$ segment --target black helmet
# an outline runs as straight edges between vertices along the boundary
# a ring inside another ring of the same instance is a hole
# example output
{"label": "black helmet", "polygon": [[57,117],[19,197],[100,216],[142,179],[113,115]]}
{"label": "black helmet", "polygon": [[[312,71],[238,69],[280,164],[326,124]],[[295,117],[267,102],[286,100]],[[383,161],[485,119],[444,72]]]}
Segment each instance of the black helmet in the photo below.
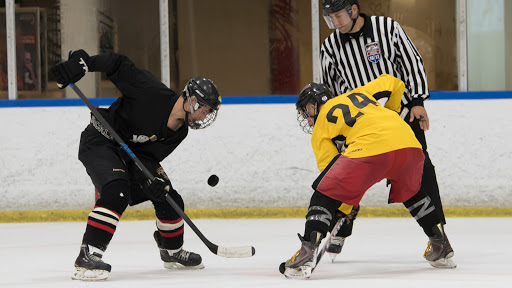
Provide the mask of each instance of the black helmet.
{"label": "black helmet", "polygon": [[[219,109],[221,104],[221,97],[219,92],[216,86],[212,80],[205,78],[201,77],[197,77],[189,80],[185,86],[183,92],[183,96],[188,102],[190,106],[190,112],[187,112],[186,116],[188,125],[193,129],[200,129],[205,128],[211,125],[215,120]],[[196,122],[192,123],[188,122],[188,113],[192,113],[202,106],[207,106],[211,108],[212,112],[207,115],[203,121]],[[190,98],[191,96],[195,96],[197,100],[195,107],[193,107]]]}
{"label": "black helmet", "polygon": [[357,6],[359,10],[360,8],[358,0],[323,0],[322,6],[323,8],[324,15],[337,12],[347,7],[347,6],[351,6],[354,4],[358,5]]}
{"label": "black helmet", "polygon": [[[322,6],[323,8],[323,17],[327,24],[330,29],[336,29],[336,28],[332,21],[330,14],[338,12],[344,9],[347,11],[349,17],[352,18],[352,5],[356,4],[360,11],[358,0],[323,0]],[[356,20],[352,19],[353,23],[352,28],[353,28]]]}
{"label": "black helmet", "polygon": [[[297,121],[299,122],[299,126],[303,129],[304,132],[311,134],[313,130],[313,126],[309,126],[308,119],[310,117],[314,117],[315,122],[318,114],[318,107],[326,103],[330,99],[334,97],[331,91],[325,84],[321,84],[312,82],[305,86],[299,95],[296,105],[297,113]],[[307,108],[307,104],[312,103],[315,107],[315,115],[308,115]]]}
{"label": "black helmet", "polygon": [[186,85],[183,92],[185,97],[195,96],[200,105],[206,105],[214,110],[218,110],[220,106],[221,102],[221,97],[216,86],[211,79],[204,78],[200,77],[196,77],[189,80]]}

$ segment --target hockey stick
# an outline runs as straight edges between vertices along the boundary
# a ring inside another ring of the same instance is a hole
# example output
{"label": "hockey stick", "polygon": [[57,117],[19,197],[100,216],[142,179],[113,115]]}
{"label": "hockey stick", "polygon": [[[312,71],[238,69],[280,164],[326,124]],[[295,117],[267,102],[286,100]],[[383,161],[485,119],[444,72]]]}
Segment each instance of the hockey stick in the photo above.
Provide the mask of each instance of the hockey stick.
{"label": "hockey stick", "polygon": [[[208,248],[213,253],[219,256],[229,258],[239,258],[250,257],[255,254],[255,248],[251,246],[235,247],[224,247],[214,244],[207,239],[178,205],[167,192],[165,195],[167,201],[172,207],[185,221],[189,226],[197,235]],[[77,86],[73,84],[68,84],[82,100],[100,123],[106,128],[113,138],[131,158],[139,169],[145,174],[145,176],[152,180],[155,178],[151,173],[136,156],[128,146],[114,130]]]}
{"label": "hockey stick", "polygon": [[399,114],[402,119],[405,119],[406,115],[408,114],[409,110],[407,107],[404,107],[401,113]]}
{"label": "hockey stick", "polygon": [[315,270],[326,251],[331,241],[331,238],[335,235],[336,235],[339,230],[344,222],[346,218],[347,217],[341,217],[336,223],[334,226],[334,227],[321,250],[318,252],[317,257],[316,263],[314,268],[312,268],[311,273]]}

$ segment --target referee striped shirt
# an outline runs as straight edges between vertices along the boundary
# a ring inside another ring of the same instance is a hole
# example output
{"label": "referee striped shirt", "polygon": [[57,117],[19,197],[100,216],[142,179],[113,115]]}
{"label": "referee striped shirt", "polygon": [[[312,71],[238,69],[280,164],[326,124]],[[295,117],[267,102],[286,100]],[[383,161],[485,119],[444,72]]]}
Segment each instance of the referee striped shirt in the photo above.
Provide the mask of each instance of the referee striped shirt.
{"label": "referee striped shirt", "polygon": [[330,87],[336,95],[344,94],[375,79],[382,74],[389,74],[404,81],[406,87],[402,101],[403,106],[423,106],[423,101],[429,97],[429,92],[423,60],[412,42],[401,27],[399,23],[388,17],[380,16],[369,16],[361,14],[365,21],[361,31],[351,34],[343,34],[336,30],[322,43],[321,52],[322,82]]}

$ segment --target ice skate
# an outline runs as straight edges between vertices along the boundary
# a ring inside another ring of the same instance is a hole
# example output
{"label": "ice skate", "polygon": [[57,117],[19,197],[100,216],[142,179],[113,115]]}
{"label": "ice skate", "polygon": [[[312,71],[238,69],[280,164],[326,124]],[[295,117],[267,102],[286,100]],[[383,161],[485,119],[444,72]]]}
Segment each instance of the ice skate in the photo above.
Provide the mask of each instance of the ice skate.
{"label": "ice skate", "polygon": [[[96,252],[90,253],[90,247],[90,246],[83,244],[81,246],[79,255],[76,260],[74,265],[77,271],[70,277],[74,280],[91,281],[98,281],[107,279],[111,270],[111,265],[107,264],[102,261],[102,255]],[[91,247],[91,249],[98,249]]]}
{"label": "ice skate", "polygon": [[335,258],[336,258],[339,253],[340,255],[346,237],[336,236],[335,236],[331,238],[331,241],[328,246],[326,252],[329,253],[331,260],[334,264]]}
{"label": "ice skate", "polygon": [[204,267],[201,256],[198,254],[181,249],[176,252],[175,250],[169,250],[162,248],[161,243],[161,236],[158,231],[154,231],[154,237],[160,250],[161,259],[164,263],[164,267],[168,269],[203,269]]}
{"label": "ice skate", "polygon": [[311,275],[313,269],[316,265],[316,260],[318,247],[323,237],[321,233],[315,231],[311,233],[310,241],[303,240],[303,237],[298,234],[299,238],[302,243],[301,247],[290,259],[285,262],[283,274],[286,278],[301,279],[309,279]]}
{"label": "ice skate", "polygon": [[434,236],[429,238],[429,245],[425,253],[425,257],[427,261],[429,261],[430,265],[436,268],[453,269],[457,267],[457,264],[453,260],[454,252],[445,233],[442,224],[439,224],[433,227]]}

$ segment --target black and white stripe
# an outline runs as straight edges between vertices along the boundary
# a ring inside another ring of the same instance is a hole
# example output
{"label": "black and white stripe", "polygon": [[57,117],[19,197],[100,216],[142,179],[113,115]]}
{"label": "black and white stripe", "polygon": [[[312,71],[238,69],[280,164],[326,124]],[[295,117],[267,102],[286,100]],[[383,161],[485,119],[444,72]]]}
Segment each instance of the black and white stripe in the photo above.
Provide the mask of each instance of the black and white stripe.
{"label": "black and white stripe", "polygon": [[[400,79],[405,82],[406,87],[402,102],[403,106],[410,103],[412,99],[420,97],[424,100],[429,97],[428,85],[423,61],[417,50],[398,22],[388,17],[380,16],[367,16],[361,13],[361,17],[365,17],[365,23],[359,36],[343,35],[337,30],[330,35],[323,43],[321,49],[322,82],[328,85],[336,95],[346,93],[375,79],[382,74],[389,74]],[[366,45],[375,42],[379,43],[381,58],[377,63],[373,63],[368,60],[366,53]]]}

